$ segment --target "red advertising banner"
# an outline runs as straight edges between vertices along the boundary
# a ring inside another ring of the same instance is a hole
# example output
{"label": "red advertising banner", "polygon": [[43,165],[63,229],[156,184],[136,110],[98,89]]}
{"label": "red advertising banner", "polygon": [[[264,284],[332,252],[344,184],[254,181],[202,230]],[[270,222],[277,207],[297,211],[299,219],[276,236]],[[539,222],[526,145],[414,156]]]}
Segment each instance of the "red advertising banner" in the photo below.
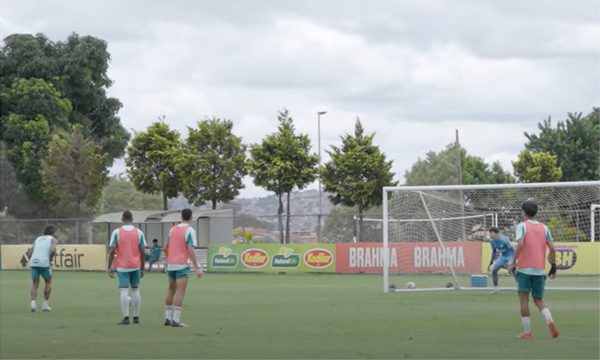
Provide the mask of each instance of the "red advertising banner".
{"label": "red advertising banner", "polygon": [[[410,273],[414,272],[435,273],[449,273],[449,265],[452,264],[456,272],[463,273],[479,273],[481,266],[481,242],[452,242],[444,243],[444,249],[437,243],[398,243],[390,244],[390,273]],[[358,272],[375,273],[382,273],[383,263],[383,252],[382,243],[337,243],[336,248],[336,272],[343,273],[354,273]]]}
{"label": "red advertising banner", "polygon": [[[336,272],[341,273],[354,273],[358,272],[375,273],[381,273],[383,266],[383,252],[382,243],[336,243]],[[396,273],[400,271],[398,263],[399,244],[394,244],[390,246],[390,272]]]}

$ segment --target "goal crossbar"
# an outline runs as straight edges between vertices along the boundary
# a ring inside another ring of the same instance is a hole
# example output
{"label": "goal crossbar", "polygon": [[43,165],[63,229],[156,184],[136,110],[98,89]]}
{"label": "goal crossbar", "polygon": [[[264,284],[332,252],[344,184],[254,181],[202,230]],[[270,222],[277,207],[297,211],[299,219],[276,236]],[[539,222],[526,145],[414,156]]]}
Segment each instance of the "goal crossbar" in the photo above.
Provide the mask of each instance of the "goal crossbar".
{"label": "goal crossbar", "polygon": [[[473,219],[487,217],[495,215],[489,212],[488,214],[472,215],[453,217],[438,218],[430,219],[392,219],[388,218],[388,222],[400,222],[400,223],[404,222],[408,223],[413,222],[430,222],[431,220],[436,221],[447,221],[454,220]],[[385,220],[376,218],[363,218],[363,221],[379,222],[383,222]]]}
{"label": "goal crossbar", "polygon": [[580,181],[578,182],[541,183],[522,183],[500,184],[487,184],[465,185],[438,185],[416,186],[400,186],[388,187],[390,186],[383,187],[383,192],[394,191],[411,191],[434,190],[459,190],[463,189],[474,190],[497,189],[512,189],[535,188],[545,188],[549,187],[556,188],[572,187],[595,186],[600,186],[600,181]]}

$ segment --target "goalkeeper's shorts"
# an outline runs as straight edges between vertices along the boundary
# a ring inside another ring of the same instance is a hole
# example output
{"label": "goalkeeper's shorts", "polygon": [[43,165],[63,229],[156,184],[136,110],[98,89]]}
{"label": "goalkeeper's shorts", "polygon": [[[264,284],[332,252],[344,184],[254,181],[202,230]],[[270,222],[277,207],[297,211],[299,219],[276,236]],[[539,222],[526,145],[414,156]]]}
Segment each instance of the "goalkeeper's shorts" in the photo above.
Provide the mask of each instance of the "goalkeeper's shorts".
{"label": "goalkeeper's shorts", "polygon": [[496,271],[501,268],[505,268],[505,269],[509,267],[513,260],[513,258],[508,256],[499,256],[494,263],[493,270]]}

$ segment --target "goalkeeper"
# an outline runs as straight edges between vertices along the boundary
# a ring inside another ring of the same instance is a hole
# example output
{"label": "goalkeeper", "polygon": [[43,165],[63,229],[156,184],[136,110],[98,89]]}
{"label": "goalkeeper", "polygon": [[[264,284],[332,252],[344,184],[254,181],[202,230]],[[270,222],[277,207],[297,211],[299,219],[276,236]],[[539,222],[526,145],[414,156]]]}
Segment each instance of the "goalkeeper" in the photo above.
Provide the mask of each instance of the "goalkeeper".
{"label": "goalkeeper", "polygon": [[502,268],[508,269],[508,267],[512,264],[514,255],[514,248],[506,236],[500,234],[498,227],[490,227],[489,232],[491,239],[490,244],[492,252],[490,262],[488,267],[488,271],[492,271],[493,286],[492,294],[498,293],[498,271]]}

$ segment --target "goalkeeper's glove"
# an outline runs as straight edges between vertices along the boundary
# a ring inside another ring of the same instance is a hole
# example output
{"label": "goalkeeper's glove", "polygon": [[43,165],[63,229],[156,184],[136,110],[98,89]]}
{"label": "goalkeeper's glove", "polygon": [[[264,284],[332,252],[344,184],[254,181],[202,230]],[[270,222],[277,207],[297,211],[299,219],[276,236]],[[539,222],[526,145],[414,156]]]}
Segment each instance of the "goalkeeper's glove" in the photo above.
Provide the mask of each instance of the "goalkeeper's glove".
{"label": "goalkeeper's glove", "polygon": [[550,270],[548,274],[548,277],[552,277],[556,275],[557,267],[556,269],[556,264],[551,264],[551,266]]}

